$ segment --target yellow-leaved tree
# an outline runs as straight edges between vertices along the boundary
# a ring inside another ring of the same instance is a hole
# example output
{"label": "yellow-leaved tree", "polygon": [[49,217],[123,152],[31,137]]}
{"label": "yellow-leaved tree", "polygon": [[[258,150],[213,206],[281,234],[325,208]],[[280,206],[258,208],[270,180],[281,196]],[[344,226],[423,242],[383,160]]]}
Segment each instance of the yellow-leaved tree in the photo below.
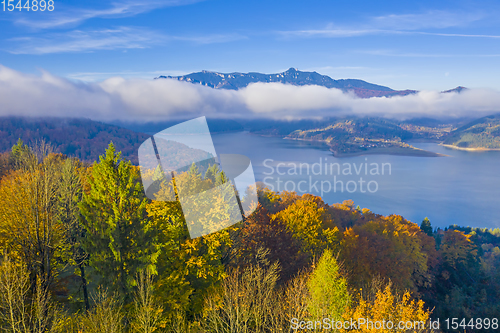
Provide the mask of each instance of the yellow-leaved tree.
{"label": "yellow-leaved tree", "polygon": [[327,245],[328,236],[332,229],[326,227],[332,225],[331,218],[321,199],[311,195],[304,195],[302,198],[295,201],[286,208],[271,216],[271,219],[279,219],[285,223],[287,227],[291,232],[294,238],[298,239],[302,245],[302,251],[312,255],[317,254],[321,254]]}
{"label": "yellow-leaved tree", "polygon": [[[396,332],[432,332],[429,328],[429,321],[431,312],[425,309],[423,300],[412,299],[410,292],[406,291],[401,294],[395,293],[391,283],[384,285],[379,280],[374,279],[371,289],[367,292],[360,291],[354,304],[349,310],[344,313],[343,320],[349,322],[349,326],[352,322],[356,323],[356,332],[371,332],[375,333]],[[343,328],[339,332],[346,332],[351,330]],[[352,329],[355,328],[351,326],[348,328]]]}
{"label": "yellow-leaved tree", "polygon": [[[155,282],[155,287],[164,311],[167,324],[171,325],[178,322],[179,318],[183,320],[185,316],[192,317],[201,313],[205,296],[210,287],[218,284],[226,275],[224,268],[223,261],[232,243],[231,232],[232,227],[197,238],[190,238],[184,215],[179,201],[171,201],[165,200],[179,195],[178,190],[185,192],[180,195],[197,194],[219,185],[226,183],[225,175],[216,169],[215,175],[203,178],[194,164],[189,171],[175,175],[175,188],[171,182],[163,181],[156,195],[156,199],[147,204],[146,210],[157,234],[156,247],[159,253],[156,265],[158,277]],[[209,211],[202,210],[204,214],[201,224],[208,225],[211,220],[220,220],[229,219],[232,210],[225,204],[223,190],[219,195],[213,198],[213,205]],[[192,204],[203,205],[203,202],[196,202]],[[234,192],[232,187],[226,189]]]}

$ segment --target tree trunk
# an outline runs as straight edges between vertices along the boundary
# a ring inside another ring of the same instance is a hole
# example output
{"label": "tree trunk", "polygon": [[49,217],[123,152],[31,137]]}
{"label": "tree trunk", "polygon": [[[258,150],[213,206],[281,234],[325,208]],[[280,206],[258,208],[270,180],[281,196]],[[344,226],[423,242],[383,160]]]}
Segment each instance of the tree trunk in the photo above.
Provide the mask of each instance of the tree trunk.
{"label": "tree trunk", "polygon": [[90,309],[88,294],[87,286],[87,282],[85,276],[85,272],[83,264],[79,264],[80,272],[81,272],[82,284],[84,296],[85,307],[86,311],[89,311]]}

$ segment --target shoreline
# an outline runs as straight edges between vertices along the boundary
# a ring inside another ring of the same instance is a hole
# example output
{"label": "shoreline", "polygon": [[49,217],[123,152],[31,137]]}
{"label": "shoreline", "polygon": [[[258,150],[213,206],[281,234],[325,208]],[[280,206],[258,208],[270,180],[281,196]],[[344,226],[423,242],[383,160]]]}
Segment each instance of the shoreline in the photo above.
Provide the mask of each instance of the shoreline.
{"label": "shoreline", "polygon": [[[347,153],[339,153],[331,149],[329,149],[335,157],[341,158],[346,157],[350,157],[366,155],[392,155],[403,156],[426,157],[449,157],[449,155],[442,154],[429,151],[414,147],[410,148],[404,147],[377,147],[379,148],[374,148],[363,151]],[[322,143],[323,144],[328,145],[329,141],[325,140],[317,140],[298,138],[284,137],[284,139],[291,140]],[[439,142],[438,140],[433,142]]]}
{"label": "shoreline", "polygon": [[475,152],[479,152],[496,151],[500,151],[500,148],[484,148],[482,147],[474,148],[460,147],[452,145],[440,143],[439,145],[447,148],[464,151]]}
{"label": "shoreline", "polygon": [[413,142],[414,143],[441,143],[444,141],[437,139],[427,139],[420,138],[416,139],[411,139],[404,141],[409,144]]}
{"label": "shoreline", "polygon": [[[333,156],[338,158],[351,157],[366,155],[389,155],[402,156],[425,157],[449,157],[449,155],[434,152],[414,147],[410,148],[396,147],[377,147],[379,148],[374,148],[364,151],[345,153],[339,153],[329,148],[329,150],[333,155]],[[322,144],[330,148],[329,141],[325,140],[317,140],[311,139],[297,138],[286,136],[268,135],[258,134],[256,135],[267,137],[281,137],[282,139],[300,141],[313,143]],[[430,139],[432,140],[425,140],[425,142],[437,143],[441,141]],[[420,140],[416,140],[413,142],[417,142]]]}
{"label": "shoreline", "polygon": [[329,141],[325,140],[309,139],[298,138],[294,138],[287,136],[283,137],[283,139],[289,140],[302,141],[316,143],[322,143],[328,145]]}
{"label": "shoreline", "polygon": [[418,148],[411,148],[389,147],[389,148],[385,147],[381,148],[377,148],[371,149],[364,151],[348,153],[339,153],[330,149],[334,156],[339,158],[348,157],[352,157],[366,155],[390,155],[401,156],[424,157],[449,157],[449,155],[442,154],[429,151]]}

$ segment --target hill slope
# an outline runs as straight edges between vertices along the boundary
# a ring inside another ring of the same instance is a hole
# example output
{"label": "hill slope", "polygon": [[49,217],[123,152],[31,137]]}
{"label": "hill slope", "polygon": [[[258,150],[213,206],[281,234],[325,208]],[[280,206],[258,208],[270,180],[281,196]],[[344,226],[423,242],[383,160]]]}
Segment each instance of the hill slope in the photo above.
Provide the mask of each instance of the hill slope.
{"label": "hill slope", "polygon": [[450,135],[444,140],[443,144],[458,148],[477,149],[500,149],[500,114],[497,114],[484,117],[473,121],[461,127],[450,133]]}
{"label": "hill slope", "polygon": [[124,158],[131,160],[135,164],[137,164],[137,150],[141,143],[149,137],[148,135],[134,132],[130,130],[86,119],[52,118],[32,118],[10,117],[2,117],[0,120],[0,152],[9,151],[20,137],[27,144],[33,143],[42,139],[50,143],[54,146],[56,151],[70,156],[74,156],[84,161],[92,162],[98,159],[99,155],[102,155],[111,141],[115,144],[117,151],[121,151]]}

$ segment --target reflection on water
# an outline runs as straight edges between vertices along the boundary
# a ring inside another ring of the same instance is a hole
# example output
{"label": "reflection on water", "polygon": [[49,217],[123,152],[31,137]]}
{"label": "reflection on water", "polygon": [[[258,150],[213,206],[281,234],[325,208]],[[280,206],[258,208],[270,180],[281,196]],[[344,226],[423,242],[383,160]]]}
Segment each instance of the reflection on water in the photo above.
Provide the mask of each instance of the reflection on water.
{"label": "reflection on water", "polygon": [[[414,143],[414,147],[448,155],[450,157],[418,157],[387,155],[373,155],[346,157],[340,159],[333,157],[324,144],[281,139],[273,137],[263,137],[243,132],[237,133],[213,135],[213,140],[217,153],[234,153],[246,155],[251,159],[257,181],[264,181],[276,190],[294,189],[299,192],[308,192],[322,196],[327,203],[334,203],[349,199],[354,200],[355,204],[379,214],[399,214],[414,222],[420,223],[426,215],[434,226],[444,227],[453,224],[476,227],[500,228],[500,215],[496,213],[500,204],[500,152],[486,152],[476,153],[448,149],[433,143]],[[382,175],[381,168],[385,164],[385,171]],[[376,165],[379,169],[379,174],[374,170]]]}

